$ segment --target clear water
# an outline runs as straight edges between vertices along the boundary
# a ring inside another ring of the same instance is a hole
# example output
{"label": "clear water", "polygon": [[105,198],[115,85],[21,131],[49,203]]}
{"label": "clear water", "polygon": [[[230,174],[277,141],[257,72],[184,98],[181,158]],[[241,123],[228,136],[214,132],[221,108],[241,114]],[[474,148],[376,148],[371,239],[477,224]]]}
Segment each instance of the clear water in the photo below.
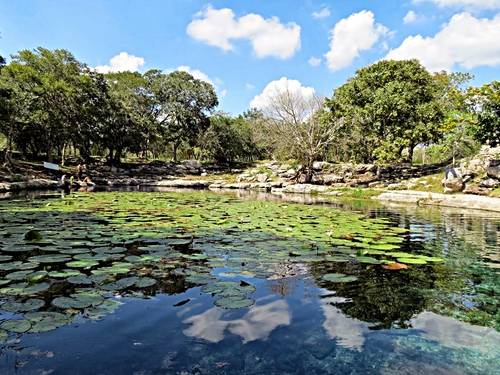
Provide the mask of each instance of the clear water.
{"label": "clear water", "polygon": [[[435,247],[447,251],[447,271],[435,266],[424,268],[429,272],[409,272],[389,271],[367,265],[359,271],[359,282],[329,285],[327,290],[315,276],[326,267],[339,272],[346,264],[322,265],[281,262],[273,266],[274,276],[266,278],[246,278],[257,290],[249,296],[257,302],[248,308],[225,309],[214,306],[215,297],[189,285],[174,286],[154,295],[117,295],[112,299],[124,303],[113,313],[93,320],[80,313],[71,324],[44,333],[11,335],[6,343],[0,344],[0,374],[97,374],[119,375],[188,374],[427,374],[446,375],[477,374],[500,374],[500,245],[500,216],[493,213],[405,206],[372,207],[358,203],[354,209],[372,217],[387,217],[397,225],[421,231],[408,237],[403,246],[409,251]],[[228,276],[227,269],[214,269],[223,280],[241,280],[241,277]],[[12,313],[2,312],[0,305],[0,321],[12,317]],[[342,204],[343,209],[353,209],[349,204]],[[279,198],[260,195],[266,199]],[[315,200],[306,204],[319,204]]]}

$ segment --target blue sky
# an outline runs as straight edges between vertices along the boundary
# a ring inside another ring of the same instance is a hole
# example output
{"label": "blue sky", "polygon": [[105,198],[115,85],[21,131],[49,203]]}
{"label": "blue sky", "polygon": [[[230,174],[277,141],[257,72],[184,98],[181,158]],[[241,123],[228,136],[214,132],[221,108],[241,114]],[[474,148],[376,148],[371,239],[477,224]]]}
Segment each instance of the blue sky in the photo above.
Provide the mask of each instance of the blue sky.
{"label": "blue sky", "polygon": [[214,85],[220,102],[218,109],[237,116],[253,106],[264,107],[268,93],[283,84],[307,94],[314,92],[330,97],[334,89],[340,86],[359,69],[385,58],[397,59],[416,58],[431,72],[443,70],[469,72],[477,78],[471,83],[478,86],[500,79],[500,0],[338,0],[334,1],[256,0],[214,0],[210,2],[199,0],[0,0],[0,54],[7,58],[22,49],[34,49],[39,46],[50,49],[67,49],[80,61],[101,71],[136,70],[143,73],[152,68],[166,71],[184,70]]}

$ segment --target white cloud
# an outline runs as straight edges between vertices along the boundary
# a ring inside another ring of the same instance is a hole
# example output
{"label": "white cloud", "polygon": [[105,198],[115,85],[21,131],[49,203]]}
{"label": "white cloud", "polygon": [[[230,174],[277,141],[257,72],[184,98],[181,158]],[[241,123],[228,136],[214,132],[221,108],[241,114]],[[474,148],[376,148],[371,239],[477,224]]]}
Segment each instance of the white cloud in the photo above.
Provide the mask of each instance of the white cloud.
{"label": "white cloud", "polygon": [[96,66],[95,70],[101,73],[117,72],[126,71],[132,71],[130,72],[138,71],[139,67],[144,65],[146,61],[142,58],[127,54],[126,52],[122,52],[110,59],[110,64],[106,65]]}
{"label": "white cloud", "polygon": [[214,85],[213,81],[204,73],[197,69],[192,69],[188,66],[180,66],[176,69],[179,71],[183,71],[186,72],[190,74],[196,79],[198,79]]}
{"label": "white cloud", "polygon": [[280,92],[284,90],[288,90],[293,93],[301,96],[306,99],[310,99],[314,96],[315,92],[314,88],[310,87],[306,87],[302,86],[301,82],[297,80],[293,80],[283,77],[278,80],[273,81],[268,84],[264,89],[262,93],[254,97],[250,104],[250,108],[267,109],[270,99]]}
{"label": "white cloud", "polygon": [[314,67],[319,65],[321,63],[321,59],[315,57],[311,57],[308,61],[309,64]]}
{"label": "white cloud", "polygon": [[443,25],[442,29],[433,37],[411,36],[405,39],[399,47],[390,51],[385,59],[398,60],[416,58],[431,72],[446,70],[451,71],[456,64],[468,70],[478,66],[496,66],[500,65],[500,22],[500,13],[492,19],[479,19],[474,17],[469,13],[462,13],[453,16],[448,24]]}
{"label": "white cloud", "polygon": [[328,8],[325,8],[318,12],[314,12],[312,13],[312,17],[316,19],[325,18],[330,16],[330,12]]}
{"label": "white cloud", "polygon": [[219,93],[220,97],[226,97],[227,94],[227,90],[225,89],[223,90]]}
{"label": "white cloud", "polygon": [[481,9],[500,9],[500,0],[412,0],[416,4],[424,2],[431,2],[441,7],[445,7],[449,6],[470,8]]}
{"label": "white cloud", "polygon": [[359,56],[361,51],[365,51],[372,48],[382,35],[386,35],[389,31],[386,27],[380,24],[375,24],[374,15],[371,11],[364,10],[339,21],[331,31],[330,51],[325,55],[329,69],[333,71],[337,71],[350,65],[355,58]]}
{"label": "white cloud", "polygon": [[254,85],[247,83],[246,86],[247,89],[250,90],[254,89]]}
{"label": "white cloud", "polygon": [[248,14],[236,20],[232,9],[225,8],[218,10],[208,6],[205,10],[197,15],[198,19],[193,20],[187,27],[187,32],[191,37],[204,42],[210,45],[218,47],[226,51],[235,49],[232,43],[231,45],[230,39],[245,39],[250,40],[255,54],[260,58],[270,56],[282,59],[290,58],[296,51],[300,49],[300,26],[294,23],[282,24],[276,16],[266,20],[262,16],[255,14]]}
{"label": "white cloud", "polygon": [[415,12],[411,10],[412,11],[409,11],[403,19],[404,24],[407,24],[412,23],[416,21],[417,17]]}

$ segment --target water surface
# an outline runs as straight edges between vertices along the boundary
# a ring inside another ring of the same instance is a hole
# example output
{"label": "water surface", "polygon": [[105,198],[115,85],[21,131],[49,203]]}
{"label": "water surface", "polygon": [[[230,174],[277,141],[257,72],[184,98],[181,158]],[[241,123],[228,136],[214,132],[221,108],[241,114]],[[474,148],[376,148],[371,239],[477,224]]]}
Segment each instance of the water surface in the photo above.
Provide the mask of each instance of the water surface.
{"label": "water surface", "polygon": [[[58,262],[36,264],[32,272],[49,272],[33,285],[51,284],[47,290],[16,294],[8,287],[24,282],[17,269],[0,269],[0,280],[18,272],[12,281],[2,286],[1,301],[25,303],[30,297],[44,301],[37,311],[66,314],[68,321],[55,329],[34,333],[3,330],[6,339],[0,345],[0,374],[390,374],[500,374],[500,316],[499,312],[500,278],[500,216],[493,213],[405,206],[385,206],[354,202],[326,202],[319,198],[304,202],[313,213],[354,211],[364,220],[383,220],[388,226],[402,228],[397,251],[443,258],[442,262],[409,264],[409,268],[395,271],[383,268],[381,263],[371,263],[365,256],[380,260],[385,255],[369,252],[360,256],[359,249],[332,244],[331,239],[307,232],[304,226],[267,229],[266,206],[252,201],[258,199],[290,205],[286,197],[263,195],[249,197],[230,195],[212,195],[217,206],[207,206],[199,197],[197,212],[206,210],[208,223],[226,205],[236,205],[235,201],[245,199],[261,211],[264,234],[255,229],[246,229],[244,220],[233,226],[217,217],[218,227],[190,238],[180,213],[173,226],[172,215],[163,212],[157,221],[168,221],[169,225],[160,227],[165,234],[162,240],[153,239],[151,233],[140,233],[135,225],[133,240],[117,243],[105,232],[99,237],[99,226],[120,226],[110,218],[78,217],[60,210],[42,218],[37,214],[45,205],[62,198],[32,197],[30,205],[19,202],[19,209],[10,201],[0,202],[0,232],[4,237],[0,255],[15,257],[0,262],[0,267],[14,261],[29,263],[31,257],[52,254],[74,257],[72,249],[86,248],[81,254],[112,254],[113,260],[98,260],[98,265],[77,269],[84,275],[108,267],[107,279],[94,284],[108,304],[81,308],[65,308],[53,301],[85,289],[86,285],[68,283],[66,277],[51,272],[68,270]],[[20,226],[22,235],[30,224],[37,229],[46,229],[44,240],[53,234],[82,229],[83,223],[89,223],[86,233],[62,246],[71,252],[47,246],[15,252],[8,245],[12,228]],[[168,254],[177,254],[183,245],[182,239],[189,241],[191,259],[186,257],[183,265],[165,255],[155,259],[158,264],[174,264],[172,268],[153,268],[152,263],[140,263],[127,271],[125,264],[145,255],[159,255],[158,245],[171,243]],[[218,307],[216,302],[226,297],[228,285],[247,291],[242,298],[252,301],[248,307]],[[133,276],[154,279],[154,285],[143,287],[131,284],[123,288],[115,282]],[[5,311],[0,304],[0,322],[26,319],[27,312]],[[328,282],[324,274],[343,274],[356,277],[352,282]],[[179,228],[187,235],[172,242],[172,231]],[[63,218],[61,227],[48,230],[55,217]],[[109,276],[119,262],[126,270]],[[233,282],[222,287],[209,289],[220,282]],[[128,221],[132,225],[141,219],[139,214]],[[314,220],[302,213],[301,222]],[[298,228],[306,232],[292,237]],[[150,199],[162,199],[155,194]]]}

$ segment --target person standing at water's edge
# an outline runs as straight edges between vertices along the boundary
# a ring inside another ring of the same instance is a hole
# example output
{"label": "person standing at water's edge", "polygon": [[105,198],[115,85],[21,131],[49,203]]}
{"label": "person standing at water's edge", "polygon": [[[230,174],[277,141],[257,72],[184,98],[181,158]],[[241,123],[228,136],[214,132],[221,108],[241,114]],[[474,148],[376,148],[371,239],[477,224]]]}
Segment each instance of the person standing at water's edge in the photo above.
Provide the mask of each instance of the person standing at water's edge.
{"label": "person standing at water's edge", "polygon": [[77,166],[77,173],[78,181],[81,181],[83,176],[83,167],[81,161]]}

